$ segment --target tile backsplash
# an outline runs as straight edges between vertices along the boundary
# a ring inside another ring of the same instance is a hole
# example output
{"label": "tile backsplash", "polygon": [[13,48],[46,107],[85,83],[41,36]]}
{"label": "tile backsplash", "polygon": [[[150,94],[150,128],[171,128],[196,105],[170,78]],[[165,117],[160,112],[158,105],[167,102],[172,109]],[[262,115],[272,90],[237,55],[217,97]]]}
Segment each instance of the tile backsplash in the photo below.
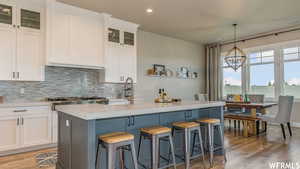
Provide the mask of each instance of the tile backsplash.
{"label": "tile backsplash", "polygon": [[41,82],[29,82],[7,81],[0,81],[0,96],[4,96],[4,101],[9,102],[20,102],[37,101],[42,100],[46,97],[70,97],[91,96],[118,97],[122,92],[123,86],[120,84],[113,84],[99,83],[99,74],[98,70],[86,69],[73,68],[57,67],[45,67],[45,81]]}

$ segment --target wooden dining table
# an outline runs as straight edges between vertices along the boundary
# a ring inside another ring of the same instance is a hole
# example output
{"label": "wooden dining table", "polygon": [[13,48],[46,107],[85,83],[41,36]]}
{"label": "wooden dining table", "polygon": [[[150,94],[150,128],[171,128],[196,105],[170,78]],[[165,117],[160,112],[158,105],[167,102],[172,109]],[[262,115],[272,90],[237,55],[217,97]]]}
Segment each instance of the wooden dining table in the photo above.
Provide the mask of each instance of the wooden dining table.
{"label": "wooden dining table", "polygon": [[[260,114],[264,115],[267,113],[267,109],[277,105],[277,103],[260,103],[240,102],[226,102],[225,108],[230,109],[237,109],[244,110],[242,109],[249,110],[250,110],[250,114],[241,114],[229,113],[224,115],[225,120],[226,119],[233,120],[238,120],[242,121],[243,125],[243,136],[247,137],[253,135],[258,134],[260,133],[259,124],[261,120],[257,114],[258,110]],[[266,131],[266,125],[262,125],[263,127],[262,131]],[[265,123],[267,122],[263,122],[261,123]]]}

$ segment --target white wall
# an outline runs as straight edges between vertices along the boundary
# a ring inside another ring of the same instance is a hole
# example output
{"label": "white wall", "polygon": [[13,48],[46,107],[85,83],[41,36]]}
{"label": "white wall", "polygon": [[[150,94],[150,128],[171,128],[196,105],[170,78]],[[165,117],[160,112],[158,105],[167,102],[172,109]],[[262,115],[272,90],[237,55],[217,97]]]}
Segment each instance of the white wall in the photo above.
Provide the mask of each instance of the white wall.
{"label": "white wall", "polygon": [[[138,81],[136,87],[136,98],[145,100],[152,101],[157,97],[159,87],[160,88],[165,88],[171,97],[180,98],[184,100],[192,100],[195,93],[201,93],[205,92],[205,61],[204,46],[199,44],[189,42],[160,35],[148,32],[142,31],[138,31],[138,55],[137,59],[138,67]],[[162,64],[176,68],[176,67],[187,66],[197,69],[200,73],[200,79],[188,79],[166,78],[149,77],[146,74],[147,69],[152,68],[152,64]]]}
{"label": "white wall", "polygon": [[[269,44],[279,43],[296,40],[300,40],[300,31],[295,31],[297,32],[292,32],[288,33],[280,34],[277,36],[272,36],[264,38],[257,39],[239,43],[238,46],[243,49],[255,47],[260,46],[271,45]],[[296,125],[300,127],[300,100],[296,100],[293,109],[292,118],[292,122],[297,123]],[[232,48],[232,45],[228,45],[226,46],[222,46],[222,52],[225,52]]]}

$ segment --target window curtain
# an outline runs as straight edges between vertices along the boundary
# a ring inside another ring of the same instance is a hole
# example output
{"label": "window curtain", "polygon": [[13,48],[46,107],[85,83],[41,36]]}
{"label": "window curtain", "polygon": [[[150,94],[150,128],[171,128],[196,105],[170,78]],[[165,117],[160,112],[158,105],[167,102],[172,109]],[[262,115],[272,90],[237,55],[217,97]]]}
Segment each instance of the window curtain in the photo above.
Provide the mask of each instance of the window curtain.
{"label": "window curtain", "polygon": [[206,46],[206,51],[205,49],[206,55],[206,91],[209,97],[209,100],[212,101],[216,101],[221,100],[222,91],[221,74],[221,65],[220,67],[221,61],[221,45],[219,44],[213,44],[215,45],[210,45]]}

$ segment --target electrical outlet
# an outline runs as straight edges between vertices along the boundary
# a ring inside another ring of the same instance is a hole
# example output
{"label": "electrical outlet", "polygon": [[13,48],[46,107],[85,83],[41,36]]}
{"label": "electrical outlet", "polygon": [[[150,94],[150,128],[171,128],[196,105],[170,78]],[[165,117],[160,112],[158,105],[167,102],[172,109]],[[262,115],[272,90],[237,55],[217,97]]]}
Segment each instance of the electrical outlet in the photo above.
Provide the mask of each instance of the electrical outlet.
{"label": "electrical outlet", "polygon": [[25,89],[23,88],[21,88],[20,91],[21,94],[25,94]]}

